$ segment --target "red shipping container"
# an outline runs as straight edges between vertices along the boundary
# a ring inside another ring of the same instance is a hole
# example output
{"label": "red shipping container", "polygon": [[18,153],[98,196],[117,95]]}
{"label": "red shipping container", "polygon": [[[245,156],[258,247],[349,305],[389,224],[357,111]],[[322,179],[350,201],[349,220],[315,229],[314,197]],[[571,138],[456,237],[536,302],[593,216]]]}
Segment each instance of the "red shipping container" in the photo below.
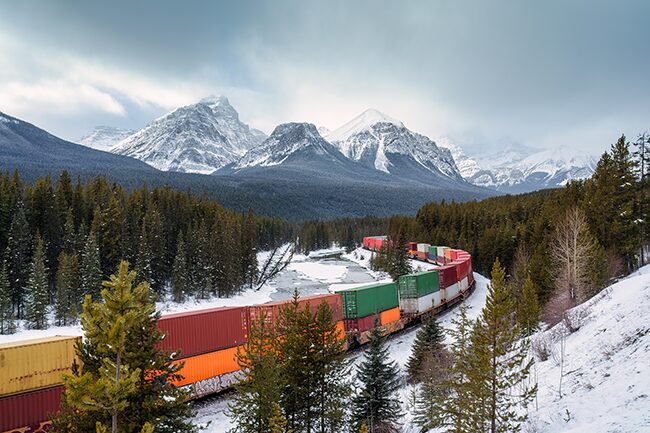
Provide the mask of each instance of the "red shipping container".
{"label": "red shipping container", "polygon": [[428,258],[428,254],[429,253],[425,252],[418,251],[417,254],[417,258],[421,260],[427,260]]}
{"label": "red shipping container", "polygon": [[[337,322],[343,320],[343,311],[342,298],[340,294],[321,294],[300,298],[300,307],[304,308],[305,305],[309,304],[311,312],[315,313],[322,302],[324,301],[328,303],[333,312],[333,321]],[[291,299],[278,301],[253,306],[249,307],[249,324],[251,324],[256,320],[260,319],[265,313],[267,323],[274,327],[279,317],[282,307],[290,303]]]}
{"label": "red shipping container", "polygon": [[417,242],[410,242],[408,243],[409,247],[409,250],[412,251],[417,251]]}
{"label": "red shipping container", "polygon": [[380,320],[378,315],[372,315],[361,318],[355,319],[346,319],[344,322],[346,332],[350,332],[354,331],[363,332],[367,331],[371,329],[375,326],[375,321]]}
{"label": "red shipping container", "polygon": [[18,430],[23,427],[32,427],[32,429],[27,431],[37,431],[40,424],[49,420],[49,414],[53,414],[59,410],[62,394],[64,390],[64,386],[59,386],[0,398],[0,432]]}
{"label": "red shipping container", "polygon": [[457,282],[456,275],[456,269],[452,266],[447,265],[443,266],[438,266],[431,269],[432,270],[438,270],[439,274],[440,286],[442,288],[446,288],[456,283]]}
{"label": "red shipping container", "polygon": [[162,316],[158,322],[158,328],[167,335],[161,344],[162,348],[171,352],[181,352],[180,359],[242,345],[247,341],[248,331],[248,316],[247,307],[223,307],[203,310],[191,311],[166,315]]}

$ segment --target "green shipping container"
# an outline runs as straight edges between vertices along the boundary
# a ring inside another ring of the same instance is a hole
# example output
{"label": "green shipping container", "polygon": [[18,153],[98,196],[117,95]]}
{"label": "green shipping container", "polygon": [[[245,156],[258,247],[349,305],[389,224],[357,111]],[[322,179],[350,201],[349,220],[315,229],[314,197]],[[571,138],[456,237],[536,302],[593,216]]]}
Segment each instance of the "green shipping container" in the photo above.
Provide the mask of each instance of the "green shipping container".
{"label": "green shipping container", "polygon": [[430,246],[428,250],[429,255],[435,257],[437,256],[437,247],[435,246]]}
{"label": "green shipping container", "polygon": [[399,304],[396,283],[382,283],[354,288],[339,292],[342,296],[344,315],[344,319],[354,319],[364,317],[387,310],[398,307]]}
{"label": "green shipping container", "polygon": [[401,276],[399,279],[399,294],[401,298],[418,298],[440,290],[438,271],[427,271]]}

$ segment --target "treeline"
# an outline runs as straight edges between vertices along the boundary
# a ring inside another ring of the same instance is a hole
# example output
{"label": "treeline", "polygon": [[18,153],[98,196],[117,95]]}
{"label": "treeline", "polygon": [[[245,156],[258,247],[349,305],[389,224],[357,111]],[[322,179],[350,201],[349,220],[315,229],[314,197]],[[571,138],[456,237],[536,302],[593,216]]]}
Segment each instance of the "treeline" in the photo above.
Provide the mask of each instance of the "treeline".
{"label": "treeline", "polygon": [[299,251],[305,253],[311,251],[330,247],[334,243],[350,251],[361,245],[361,241],[364,236],[385,234],[389,226],[389,218],[368,216],[360,218],[340,218],[326,221],[318,220],[312,220],[301,223],[298,229],[298,239],[297,246]]}
{"label": "treeline", "polygon": [[65,170],[54,182],[49,176],[39,178],[32,184],[23,183],[18,173],[0,175],[0,250],[3,256],[0,271],[0,332],[11,332],[15,326],[14,319],[28,319],[28,326],[40,328],[48,325],[46,316],[50,305],[54,305],[56,324],[64,325],[76,320],[83,296],[90,293],[97,300],[102,282],[123,258],[133,264],[141,280],[148,282],[159,297],[171,295],[178,302],[188,297],[229,296],[252,284],[257,272],[256,253],[258,249],[271,249],[294,238],[295,227],[282,220],[233,212],[203,197],[165,187],[150,189],[143,187],[128,191],[117,184],[110,184],[100,176],[85,182],[73,181]]}

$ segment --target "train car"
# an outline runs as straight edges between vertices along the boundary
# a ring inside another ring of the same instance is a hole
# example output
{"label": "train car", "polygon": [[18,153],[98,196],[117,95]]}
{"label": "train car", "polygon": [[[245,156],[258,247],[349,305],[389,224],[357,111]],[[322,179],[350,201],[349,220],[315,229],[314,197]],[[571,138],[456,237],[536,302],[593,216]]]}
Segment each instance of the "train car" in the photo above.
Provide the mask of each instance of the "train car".
{"label": "train car", "polygon": [[62,374],[71,373],[74,362],[80,364],[74,347],[82,340],[80,336],[56,336],[9,343],[0,344],[0,432],[12,431],[31,432],[44,431],[48,426],[48,414],[56,411],[59,407],[63,386]]}
{"label": "train car", "polygon": [[399,302],[402,313],[406,315],[418,315],[429,311],[438,309],[442,304],[442,299],[441,295],[438,271],[434,270],[404,275],[399,278]]}

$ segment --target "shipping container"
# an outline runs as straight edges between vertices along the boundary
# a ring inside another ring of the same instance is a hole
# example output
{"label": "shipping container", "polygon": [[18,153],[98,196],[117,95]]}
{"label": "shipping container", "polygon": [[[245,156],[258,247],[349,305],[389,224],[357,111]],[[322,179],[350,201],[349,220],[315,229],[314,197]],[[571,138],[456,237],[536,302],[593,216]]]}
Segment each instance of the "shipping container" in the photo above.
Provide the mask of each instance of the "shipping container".
{"label": "shipping container", "polygon": [[417,251],[417,242],[409,242],[409,251],[413,251],[413,252]]}
{"label": "shipping container", "polygon": [[404,314],[417,314],[425,312],[433,308],[441,305],[442,297],[442,291],[436,291],[417,298],[400,298],[400,308]]}
{"label": "shipping container", "polygon": [[417,298],[434,292],[440,290],[438,271],[426,271],[400,276],[398,286],[400,299],[405,298]]}
{"label": "shipping container", "polygon": [[172,352],[181,352],[180,359],[241,345],[246,342],[248,331],[248,312],[247,307],[222,307],[217,308],[164,315],[158,321],[158,328],[167,335],[160,346],[165,350]]}
{"label": "shipping container", "polygon": [[354,319],[371,315],[399,306],[396,284],[392,283],[379,283],[345,290],[339,292],[343,302],[344,318],[349,319]]}
{"label": "shipping container", "polygon": [[452,252],[451,248],[445,247],[444,253],[444,257],[449,260],[452,260]]}
{"label": "shipping container", "polygon": [[73,362],[80,363],[75,351],[75,344],[81,341],[81,337],[57,336],[0,344],[0,395],[9,395],[62,384],[62,374],[70,373]]}
{"label": "shipping container", "polygon": [[437,249],[437,256],[439,257],[443,257],[445,256],[444,252],[447,247],[443,246],[438,246]]}
{"label": "shipping container", "polygon": [[217,376],[239,370],[238,362],[236,361],[237,347],[217,351],[194,356],[178,361],[174,361],[174,364],[185,363],[179,373],[184,377],[179,381],[173,383],[177,386],[181,386],[196,382]]}
{"label": "shipping container", "polygon": [[364,332],[369,330],[376,326],[375,324],[381,325],[381,320],[378,314],[374,314],[365,317],[352,319],[345,319],[344,324],[346,332]]}
{"label": "shipping container", "polygon": [[455,283],[445,288],[445,299],[448,303],[450,301],[459,295],[459,283]]}
{"label": "shipping container", "polygon": [[36,432],[45,423],[49,421],[49,415],[59,411],[62,394],[64,390],[64,386],[59,386],[2,397],[0,399],[0,432]]}
{"label": "shipping container", "polygon": [[[324,294],[301,297],[299,301],[301,310],[308,304],[312,313],[316,312],[322,302],[326,302],[332,310],[333,314],[333,321],[339,321],[343,320],[343,304],[341,295],[338,293],[334,294]],[[265,315],[267,323],[272,327],[275,327],[282,308],[291,303],[291,299],[278,301],[261,304],[248,307],[249,315],[249,324],[252,325],[255,320],[259,320]]]}
{"label": "shipping container", "polygon": [[456,276],[456,271],[454,267],[446,265],[442,266],[438,266],[433,269],[438,271],[439,275],[439,280],[440,288],[445,288],[452,284],[457,283]]}
{"label": "shipping container", "polygon": [[465,277],[459,281],[460,291],[463,292],[467,291],[469,288],[469,280],[467,276]]}
{"label": "shipping container", "polygon": [[434,260],[438,259],[437,258],[437,247],[435,246],[430,246],[428,250],[428,258]]}
{"label": "shipping container", "polygon": [[430,245],[426,243],[418,243],[417,246],[417,250],[419,253],[423,253],[428,254],[429,247]]}
{"label": "shipping container", "polygon": [[401,319],[400,313],[400,309],[401,308],[397,307],[392,309],[380,312],[380,323],[382,326],[396,321]]}
{"label": "shipping container", "polygon": [[422,260],[426,260],[428,257],[426,252],[418,251],[417,251],[416,255],[418,259]]}

